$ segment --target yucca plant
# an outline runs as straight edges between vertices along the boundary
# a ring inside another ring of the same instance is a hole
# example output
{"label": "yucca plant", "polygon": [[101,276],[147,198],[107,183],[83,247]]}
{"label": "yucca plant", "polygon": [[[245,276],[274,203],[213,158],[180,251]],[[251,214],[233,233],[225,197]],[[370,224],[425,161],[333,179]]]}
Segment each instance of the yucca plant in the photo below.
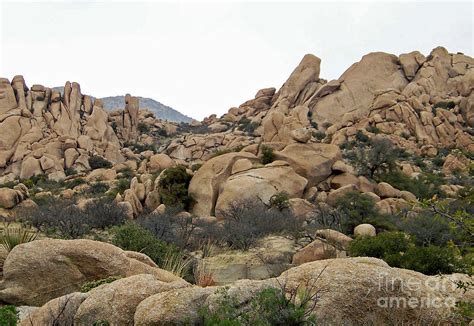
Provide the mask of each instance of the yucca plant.
{"label": "yucca plant", "polygon": [[183,252],[169,251],[165,256],[161,268],[168,271],[181,278],[188,273],[192,260],[191,258],[186,256]]}
{"label": "yucca plant", "polygon": [[16,246],[20,244],[30,242],[36,239],[37,233],[29,229],[22,227],[12,227],[6,226],[0,236],[0,246],[8,253]]}

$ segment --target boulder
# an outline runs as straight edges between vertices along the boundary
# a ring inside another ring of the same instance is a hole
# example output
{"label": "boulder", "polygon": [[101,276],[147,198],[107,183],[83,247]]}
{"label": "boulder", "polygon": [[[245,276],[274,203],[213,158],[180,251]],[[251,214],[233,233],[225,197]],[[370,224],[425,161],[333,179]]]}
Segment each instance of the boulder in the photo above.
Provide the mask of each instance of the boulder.
{"label": "boulder", "polygon": [[[225,211],[229,208],[232,203],[241,202],[247,200],[255,202],[257,200],[268,205],[272,196],[279,192],[286,192],[290,198],[298,197],[302,197],[305,188],[307,184],[307,180],[294,172],[293,168],[286,166],[267,166],[267,167],[249,170],[229,177],[221,186],[215,208],[216,217],[223,217]],[[246,191],[242,192],[243,188]]]}
{"label": "boulder", "polygon": [[295,172],[308,180],[308,186],[316,185],[331,175],[332,171],[332,167],[335,162],[341,158],[341,153],[339,147],[329,144],[323,144],[319,143],[313,144],[299,144],[298,143],[288,145],[283,150],[274,152],[276,160],[282,160],[288,162]]}
{"label": "boulder", "polygon": [[345,252],[337,250],[334,246],[327,242],[321,239],[316,239],[309,244],[303,248],[297,251],[293,257],[292,263],[296,265],[301,265],[301,264],[313,261],[341,257],[345,257]]}
{"label": "boulder", "polygon": [[3,208],[9,209],[13,208],[20,202],[21,198],[18,193],[18,192],[13,189],[7,188],[0,188],[0,207]]}
{"label": "boulder", "polygon": [[384,198],[397,198],[401,196],[400,191],[396,189],[392,186],[389,184],[385,182],[380,182],[375,189],[375,192],[379,197]]}
{"label": "boulder", "polygon": [[88,293],[75,292],[50,300],[41,307],[32,311],[21,319],[18,326],[45,325],[74,325],[74,317],[82,302],[88,297]]}
{"label": "boulder", "polygon": [[376,230],[374,226],[370,224],[360,224],[355,227],[353,232],[355,237],[375,237],[376,235]]}
{"label": "boulder", "polygon": [[41,169],[41,165],[39,160],[31,156],[26,159],[22,161],[21,167],[20,178],[22,180],[27,179],[33,176],[38,175],[43,173],[43,170]]}
{"label": "boulder", "polygon": [[14,304],[41,305],[54,298],[77,291],[85,282],[102,279],[112,276],[129,276],[137,274],[154,274],[160,281],[169,282],[180,279],[165,271],[152,267],[132,258],[128,258],[124,251],[117,247],[106,243],[89,240],[64,240],[48,239],[46,240],[38,240],[16,246],[8,255],[3,266],[3,279],[0,285],[0,300],[7,303]]}
{"label": "boulder", "polygon": [[233,165],[240,159],[248,159],[252,162],[258,161],[257,157],[253,154],[246,152],[237,152],[220,155],[205,162],[194,175],[190,183],[188,193],[196,202],[192,208],[192,213],[197,216],[209,216],[215,214],[215,206],[221,184],[225,182],[232,172]]}
{"label": "boulder", "polygon": [[148,164],[148,168],[151,173],[161,171],[168,168],[175,166],[175,163],[168,155],[160,153],[162,154],[156,154],[150,157]]}
{"label": "boulder", "polygon": [[153,275],[145,274],[139,274],[112,282],[112,283],[103,285],[91,290],[86,298],[79,307],[75,315],[74,320],[74,325],[93,325],[95,321],[105,320],[112,325],[133,325],[134,316],[136,308],[143,300],[155,294],[190,285],[185,282],[177,282],[167,283],[157,280]]}

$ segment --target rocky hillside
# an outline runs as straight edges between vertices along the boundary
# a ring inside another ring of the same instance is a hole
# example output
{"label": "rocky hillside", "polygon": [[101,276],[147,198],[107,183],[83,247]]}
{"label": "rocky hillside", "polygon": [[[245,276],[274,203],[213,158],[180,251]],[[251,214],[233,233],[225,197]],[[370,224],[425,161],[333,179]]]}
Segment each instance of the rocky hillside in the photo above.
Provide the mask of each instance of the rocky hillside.
{"label": "rocky hillside", "polygon": [[[437,47],[428,56],[417,52],[395,55],[380,52],[367,54],[345,71],[339,79],[328,81],[320,77],[321,59],[308,53],[280,88],[263,88],[253,97],[219,117],[212,115],[201,122],[181,123],[159,120],[150,110],[142,109],[139,98],[126,95],[122,109],[106,111],[102,101],[82,94],[78,84],[67,82],[63,93],[36,84],[28,88],[22,76],[0,80],[0,211],[7,220],[21,222],[33,233],[45,239],[7,249],[0,289],[0,301],[21,307],[22,324],[44,324],[62,317],[66,324],[88,325],[103,321],[110,324],[167,325],[237,320],[239,325],[284,324],[281,303],[305,325],[313,316],[329,324],[397,324],[415,321],[419,324],[458,324],[471,321],[463,309],[473,309],[472,269],[473,262],[474,164],[474,58]],[[424,300],[429,297],[445,303],[441,308],[428,305],[403,306],[403,310],[379,304],[381,298]],[[268,303],[270,311],[257,310]],[[300,303],[299,293],[307,295]]]}

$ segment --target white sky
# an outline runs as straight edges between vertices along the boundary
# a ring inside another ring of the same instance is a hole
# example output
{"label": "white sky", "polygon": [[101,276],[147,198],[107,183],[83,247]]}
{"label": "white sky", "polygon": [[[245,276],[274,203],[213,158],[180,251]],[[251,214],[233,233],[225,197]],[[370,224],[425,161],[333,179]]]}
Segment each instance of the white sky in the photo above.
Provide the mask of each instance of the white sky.
{"label": "white sky", "polygon": [[473,53],[473,2],[373,2],[357,3],[353,2],[255,3],[243,2],[239,3],[151,2],[140,3],[128,2],[17,2],[0,3],[0,76],[12,79],[15,74],[23,74],[28,85],[61,86],[68,80],[80,82],[83,93],[99,97],[126,94],[151,97],[192,117],[201,119],[213,113],[220,115],[254,96],[259,89],[272,86],[279,88],[306,53],[313,53],[322,59],[321,78],[336,79],[341,73],[368,52],[381,51],[398,54],[418,49],[426,55],[436,46],[443,45],[451,52]]}

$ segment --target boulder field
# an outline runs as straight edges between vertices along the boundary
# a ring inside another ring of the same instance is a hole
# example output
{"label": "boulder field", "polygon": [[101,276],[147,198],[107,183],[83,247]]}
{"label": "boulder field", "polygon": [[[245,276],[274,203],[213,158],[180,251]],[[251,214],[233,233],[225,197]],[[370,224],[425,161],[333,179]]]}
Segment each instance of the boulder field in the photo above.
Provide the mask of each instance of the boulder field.
{"label": "boulder field", "polygon": [[[190,284],[161,270],[152,264],[149,258],[139,253],[125,252],[111,245],[88,240],[41,240],[18,246],[8,255],[4,270],[5,278],[1,285],[0,298],[5,303],[25,304],[39,308],[21,308],[27,312],[22,318],[20,325],[44,325],[56,320],[69,325],[90,325],[98,321],[107,321],[112,325],[174,325],[199,322],[198,309],[203,306],[215,307],[219,299],[219,290],[222,286],[202,287]],[[279,288],[289,293],[298,288],[316,293],[314,311],[320,322],[335,323],[407,323],[417,320],[429,324],[442,321],[449,322],[451,306],[456,299],[473,300],[472,289],[465,293],[454,285],[455,280],[468,280],[467,276],[459,274],[439,276],[428,276],[412,271],[390,267],[382,260],[362,257],[330,259],[306,263],[289,269],[277,277],[263,280],[240,280],[227,284],[228,294],[236,298],[238,304],[245,306],[260,290],[270,287]],[[112,275],[123,277],[111,283],[104,284],[84,293],[78,291],[81,282],[104,278]]]}

